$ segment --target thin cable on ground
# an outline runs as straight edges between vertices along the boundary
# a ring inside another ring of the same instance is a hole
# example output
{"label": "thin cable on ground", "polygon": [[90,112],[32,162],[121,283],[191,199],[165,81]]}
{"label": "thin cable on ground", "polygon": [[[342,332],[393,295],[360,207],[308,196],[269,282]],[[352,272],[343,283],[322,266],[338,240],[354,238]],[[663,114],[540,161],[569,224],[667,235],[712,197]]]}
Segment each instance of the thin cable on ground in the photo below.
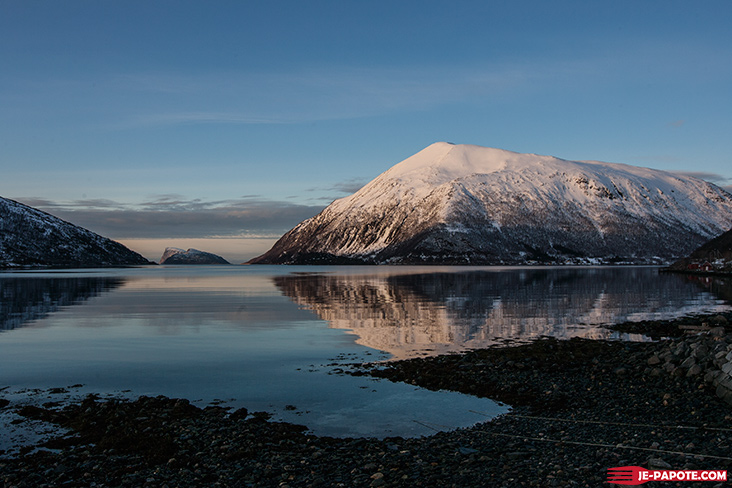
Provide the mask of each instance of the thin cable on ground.
{"label": "thin cable on ground", "polygon": [[437,432],[441,432],[443,430],[433,427],[434,426],[441,427],[442,429],[446,429],[450,430],[455,428],[454,427],[433,423],[428,423],[416,420],[412,421],[424,427],[425,427],[433,430]]}
{"label": "thin cable on ground", "polygon": [[551,442],[560,444],[583,445],[581,446],[599,447],[613,449],[622,449],[646,451],[657,453],[661,453],[715,459],[728,461],[732,461],[732,458],[712,455],[689,453],[658,449],[638,447],[634,446],[615,445],[598,443],[562,440],[542,438],[537,438],[517,435],[498,433],[483,431],[479,432],[495,436],[543,442]]}
{"label": "thin cable on ground", "polygon": [[[671,429],[702,430],[728,432],[732,432],[731,428],[723,428],[700,426],[665,425],[634,423],[629,423],[606,421],[598,421],[573,419],[555,418],[536,416],[531,416],[508,413],[504,416],[509,417],[535,420],[579,423],[583,423],[601,425],[606,425],[655,428]],[[492,418],[496,416],[473,410],[469,410],[470,412]]]}

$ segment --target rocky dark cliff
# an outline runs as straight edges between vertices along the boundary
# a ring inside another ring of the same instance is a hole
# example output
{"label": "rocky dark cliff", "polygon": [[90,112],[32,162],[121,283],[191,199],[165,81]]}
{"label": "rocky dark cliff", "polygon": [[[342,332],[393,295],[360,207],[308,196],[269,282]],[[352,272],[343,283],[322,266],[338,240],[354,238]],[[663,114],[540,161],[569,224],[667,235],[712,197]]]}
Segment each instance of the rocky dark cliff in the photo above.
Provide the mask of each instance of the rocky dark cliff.
{"label": "rocky dark cliff", "polygon": [[147,259],[119,243],[41,211],[18,202],[0,197],[0,268],[45,266],[50,267],[102,267],[151,264]]}

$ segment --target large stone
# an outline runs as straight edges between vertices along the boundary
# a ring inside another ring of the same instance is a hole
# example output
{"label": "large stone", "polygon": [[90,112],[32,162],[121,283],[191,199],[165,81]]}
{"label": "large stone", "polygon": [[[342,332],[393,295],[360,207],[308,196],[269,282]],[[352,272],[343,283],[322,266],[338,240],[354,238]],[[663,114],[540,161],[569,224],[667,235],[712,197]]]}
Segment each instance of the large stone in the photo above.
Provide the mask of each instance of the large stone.
{"label": "large stone", "polygon": [[699,375],[702,371],[702,367],[698,364],[694,364],[688,371],[686,375],[688,377]]}
{"label": "large stone", "polygon": [[671,465],[664,461],[663,459],[659,458],[649,458],[648,461],[648,468],[651,469],[670,469]]}
{"label": "large stone", "polygon": [[722,371],[728,375],[732,375],[732,362],[728,362],[721,367]]}
{"label": "large stone", "polygon": [[695,358],[690,356],[681,363],[680,367],[686,369],[691,368],[694,364],[695,366],[696,362]]}
{"label": "large stone", "polygon": [[712,337],[724,337],[726,333],[725,328],[720,326],[712,328],[709,332]]}
{"label": "large stone", "polygon": [[716,392],[717,396],[723,400],[726,404],[732,405],[732,390],[730,390],[720,385],[716,388]]}
{"label": "large stone", "polygon": [[721,315],[717,315],[710,320],[713,324],[726,325],[728,322],[728,320],[725,316]]}

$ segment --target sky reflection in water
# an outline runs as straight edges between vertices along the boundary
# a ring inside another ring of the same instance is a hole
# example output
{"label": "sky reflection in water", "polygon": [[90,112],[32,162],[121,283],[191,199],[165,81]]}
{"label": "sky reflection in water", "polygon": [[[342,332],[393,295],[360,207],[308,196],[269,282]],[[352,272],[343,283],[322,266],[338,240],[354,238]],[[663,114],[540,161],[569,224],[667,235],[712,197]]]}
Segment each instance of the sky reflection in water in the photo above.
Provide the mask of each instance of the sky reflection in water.
{"label": "sky reflection in water", "polygon": [[0,273],[0,386],[44,388],[84,384],[86,391],[175,396],[203,402],[221,399],[225,405],[274,412],[277,417],[307,425],[317,433],[330,435],[407,436],[431,434],[425,423],[463,427],[485,419],[469,410],[498,414],[505,409],[490,401],[448,392],[431,392],[407,385],[334,374],[335,369],[349,363],[488,346],[506,339],[523,342],[544,335],[559,337],[579,336],[605,338],[613,334],[596,326],[616,321],[662,318],[727,308],[723,301],[702,287],[677,276],[658,275],[656,268],[529,268],[309,267],[227,266],[219,267],[161,267],[92,271]]}

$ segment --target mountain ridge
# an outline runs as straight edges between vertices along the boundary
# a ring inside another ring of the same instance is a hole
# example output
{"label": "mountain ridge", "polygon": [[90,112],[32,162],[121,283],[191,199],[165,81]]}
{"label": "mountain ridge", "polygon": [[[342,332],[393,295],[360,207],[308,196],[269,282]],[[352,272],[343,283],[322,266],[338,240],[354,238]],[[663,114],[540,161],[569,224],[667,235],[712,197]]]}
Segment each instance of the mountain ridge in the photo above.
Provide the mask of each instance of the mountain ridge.
{"label": "mountain ridge", "polygon": [[13,200],[0,197],[0,268],[19,267],[104,267],[153,264],[142,256],[119,243],[42,211]]}
{"label": "mountain ridge", "polygon": [[285,234],[268,252],[249,263],[294,264],[487,264],[566,263],[583,264],[621,262],[646,263],[665,262],[685,254],[732,226],[732,195],[711,183],[662,171],[616,163],[564,160],[556,157],[517,153],[500,149],[440,142],[431,145],[388,169],[354,194],[335,201],[316,216],[304,221]]}

